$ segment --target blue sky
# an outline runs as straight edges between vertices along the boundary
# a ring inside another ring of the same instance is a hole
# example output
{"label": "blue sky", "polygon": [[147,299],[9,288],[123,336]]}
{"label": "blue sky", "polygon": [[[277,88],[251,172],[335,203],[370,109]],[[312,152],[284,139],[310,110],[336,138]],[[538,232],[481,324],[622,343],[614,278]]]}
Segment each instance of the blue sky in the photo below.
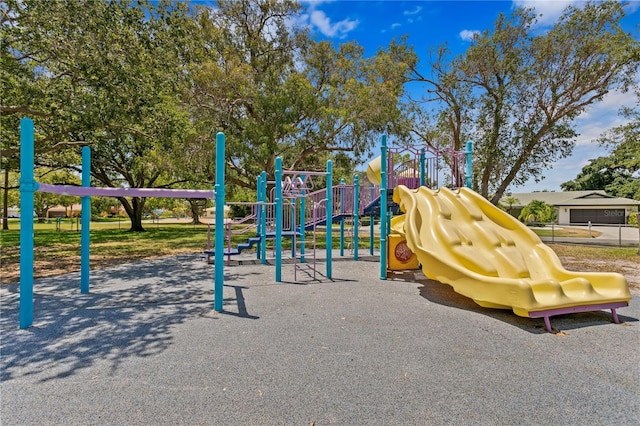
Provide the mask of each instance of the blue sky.
{"label": "blue sky", "polygon": [[[463,53],[468,47],[474,32],[492,28],[493,23],[500,12],[507,14],[517,6],[534,7],[541,16],[537,25],[540,31],[553,24],[567,5],[572,4],[579,7],[585,1],[562,0],[464,1],[385,0],[353,1],[339,0],[329,1],[304,1],[305,11],[300,21],[309,27],[316,37],[330,39],[336,42],[356,41],[366,49],[367,54],[374,54],[378,48],[386,46],[393,39],[406,34],[425,66],[430,49],[446,42],[453,53]],[[634,98],[631,94],[611,93],[600,103],[591,107],[576,122],[579,135],[574,153],[571,157],[557,162],[540,183],[531,181],[523,186],[509,188],[514,192],[526,192],[540,190],[560,190],[561,183],[574,178],[590,159],[606,155],[607,151],[592,141],[605,130],[624,122],[617,114],[621,105],[633,106]],[[626,7],[627,15],[623,22],[624,28],[640,40],[640,0],[628,1]]]}

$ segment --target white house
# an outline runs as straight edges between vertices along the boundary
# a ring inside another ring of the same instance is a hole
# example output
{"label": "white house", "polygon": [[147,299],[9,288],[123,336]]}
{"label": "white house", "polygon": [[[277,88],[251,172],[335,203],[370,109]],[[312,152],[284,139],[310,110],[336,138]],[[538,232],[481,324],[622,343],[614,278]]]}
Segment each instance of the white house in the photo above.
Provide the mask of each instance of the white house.
{"label": "white house", "polygon": [[545,192],[521,193],[513,193],[503,197],[501,204],[508,206],[506,200],[509,196],[518,200],[512,204],[511,214],[517,217],[522,209],[532,201],[536,200],[544,202],[554,207],[557,213],[557,223],[562,224],[586,224],[590,222],[594,224],[627,224],[629,216],[637,212],[640,201],[612,196],[601,190],[589,190],[587,191]]}

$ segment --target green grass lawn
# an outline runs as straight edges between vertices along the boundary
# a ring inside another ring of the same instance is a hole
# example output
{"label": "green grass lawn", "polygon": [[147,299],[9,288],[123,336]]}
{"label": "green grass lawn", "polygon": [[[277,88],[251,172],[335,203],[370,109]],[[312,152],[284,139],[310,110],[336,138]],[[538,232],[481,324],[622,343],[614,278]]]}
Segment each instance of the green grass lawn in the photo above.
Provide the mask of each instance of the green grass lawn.
{"label": "green grass lawn", "polygon": [[[175,223],[143,223],[146,232],[128,232],[129,221],[91,222],[90,243],[91,268],[98,268],[127,261],[186,253],[201,253],[207,248],[208,228],[207,224]],[[34,277],[42,277],[80,270],[80,234],[76,221],[65,220],[59,226],[60,231],[56,230],[56,223],[34,223]],[[20,243],[19,220],[10,222],[10,230],[0,232],[0,273],[2,283],[18,281],[19,271]],[[248,237],[255,235],[255,229],[249,229],[247,234],[232,236],[232,246],[246,241]],[[317,248],[325,248],[325,232],[318,232],[316,236]],[[291,240],[285,237],[282,241],[282,250],[291,250]],[[333,248],[339,248],[338,230],[334,229]],[[360,238],[360,248],[368,247],[369,238]],[[307,232],[306,237],[308,241],[312,239],[312,234]],[[215,238],[212,226],[211,241]],[[269,246],[274,243],[271,239]],[[351,241],[349,236],[346,241]]]}
{"label": "green grass lawn", "polygon": [[[156,257],[188,253],[200,253],[207,248],[208,228],[207,224],[173,223],[144,223],[146,232],[128,232],[129,221],[115,222],[91,222],[91,265],[93,269],[120,263]],[[34,223],[34,277],[49,276],[79,270],[80,258],[80,232],[76,231],[76,222],[64,221],[57,232],[55,223]],[[3,283],[17,281],[19,272],[19,221],[10,222],[10,230],[0,232],[0,270]],[[586,262],[590,260],[623,260],[638,261],[637,248],[608,248],[580,246],[551,245],[559,255],[582,259]],[[325,232],[317,232],[316,237],[317,249],[325,249]],[[247,241],[249,235],[234,235],[232,245]],[[338,230],[334,227],[333,248],[339,248]],[[360,241],[360,247],[368,250],[369,238],[364,236]],[[284,238],[282,242],[283,250],[290,250],[291,239]],[[306,240],[312,240],[312,233],[306,233]],[[579,236],[568,227],[571,236]],[[347,243],[351,242],[351,237],[347,236]],[[376,248],[380,244],[376,238]],[[212,231],[211,240],[215,239]]]}

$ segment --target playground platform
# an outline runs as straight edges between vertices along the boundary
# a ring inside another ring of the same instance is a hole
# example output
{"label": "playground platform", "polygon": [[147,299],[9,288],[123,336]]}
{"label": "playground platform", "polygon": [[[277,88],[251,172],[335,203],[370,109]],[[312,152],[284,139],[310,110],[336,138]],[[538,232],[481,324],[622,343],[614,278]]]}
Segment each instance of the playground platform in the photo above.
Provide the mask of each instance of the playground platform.
{"label": "playground platform", "polygon": [[0,424],[5,425],[39,424],[44,425],[108,424],[291,425],[423,425],[600,424],[637,425],[640,421],[640,322],[640,299],[636,294],[628,307],[618,309],[621,325],[613,324],[608,310],[554,317],[552,324],[560,333],[546,333],[542,319],[521,318],[508,311],[482,308],[445,285],[428,280],[419,272],[396,273],[383,282],[379,278],[379,263],[361,252],[361,261],[333,259],[333,279],[303,280],[293,283],[293,265],[283,266],[283,283],[274,283],[274,267],[248,263],[225,268],[224,313],[212,311],[212,267],[195,254],[151,260],[91,271],[91,294],[79,294],[79,273],[34,281],[36,314],[32,328],[18,329],[18,284],[0,286],[1,378]]}

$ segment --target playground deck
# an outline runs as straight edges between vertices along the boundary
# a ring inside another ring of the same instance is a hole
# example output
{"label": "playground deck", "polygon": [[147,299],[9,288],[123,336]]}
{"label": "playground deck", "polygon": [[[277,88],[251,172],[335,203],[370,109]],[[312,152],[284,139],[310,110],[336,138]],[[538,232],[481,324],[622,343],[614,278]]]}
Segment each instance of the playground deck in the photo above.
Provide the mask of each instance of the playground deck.
{"label": "playground deck", "polygon": [[630,306],[617,310],[623,325],[613,325],[609,311],[591,312],[554,317],[552,325],[563,333],[547,334],[542,319],[521,318],[508,311],[486,309],[413,271],[389,276],[389,281],[379,281],[379,263],[371,261],[335,261],[332,280],[293,282],[293,265],[283,267],[283,283],[274,283],[274,267],[249,264],[225,268],[224,313],[212,311],[212,267],[196,254],[134,263],[91,272],[91,294],[80,294],[78,273],[35,281],[35,300],[38,314],[31,329],[18,329],[18,285],[0,287],[0,329],[2,336],[0,424],[7,425],[36,424],[223,424],[227,425],[322,424],[374,425],[379,424],[600,424],[637,425],[640,419],[640,387],[638,383],[640,299],[633,297]]}

